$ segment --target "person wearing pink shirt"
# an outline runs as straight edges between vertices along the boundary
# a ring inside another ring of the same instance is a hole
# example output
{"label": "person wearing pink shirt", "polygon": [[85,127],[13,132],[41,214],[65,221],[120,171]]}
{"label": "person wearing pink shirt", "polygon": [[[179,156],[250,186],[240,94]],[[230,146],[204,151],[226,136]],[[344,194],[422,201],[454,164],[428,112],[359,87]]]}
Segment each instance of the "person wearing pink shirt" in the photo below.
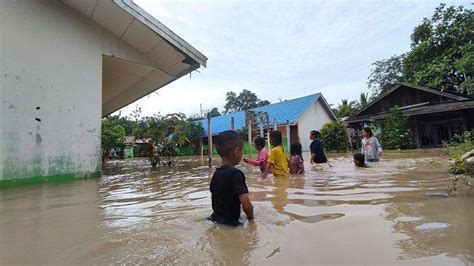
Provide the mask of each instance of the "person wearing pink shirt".
{"label": "person wearing pink shirt", "polygon": [[261,172],[264,172],[267,162],[268,156],[268,152],[265,148],[265,139],[262,137],[257,137],[254,139],[254,143],[257,150],[257,159],[255,160],[249,158],[245,158],[243,161],[249,164],[260,167]]}

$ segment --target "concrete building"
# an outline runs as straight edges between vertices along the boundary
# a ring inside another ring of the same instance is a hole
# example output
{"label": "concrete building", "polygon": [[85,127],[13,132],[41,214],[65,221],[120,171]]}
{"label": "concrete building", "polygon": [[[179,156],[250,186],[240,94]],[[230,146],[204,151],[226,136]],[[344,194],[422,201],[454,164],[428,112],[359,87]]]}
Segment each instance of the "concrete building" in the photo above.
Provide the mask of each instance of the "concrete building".
{"label": "concrete building", "polygon": [[[269,125],[272,129],[276,127],[282,134],[283,138],[287,138],[290,132],[290,144],[297,142],[301,143],[304,151],[308,151],[310,143],[309,134],[311,130],[320,130],[322,126],[326,123],[337,119],[333,112],[321,93],[318,93],[310,95],[251,109],[248,111],[267,113]],[[211,118],[211,130],[213,135],[216,135],[223,131],[232,129],[232,119],[235,131],[246,127],[246,122],[245,111],[240,111]],[[204,129],[206,137],[208,133],[208,122],[206,118],[200,121]],[[257,123],[252,126],[254,130],[253,137],[260,134],[260,125]],[[289,130],[286,129],[289,124]],[[286,146],[285,140],[283,145]]]}
{"label": "concrete building", "polygon": [[27,0],[12,1],[0,0],[0,184],[30,182],[100,175],[100,144],[101,118],[156,90],[206,64],[207,58],[130,0]]}

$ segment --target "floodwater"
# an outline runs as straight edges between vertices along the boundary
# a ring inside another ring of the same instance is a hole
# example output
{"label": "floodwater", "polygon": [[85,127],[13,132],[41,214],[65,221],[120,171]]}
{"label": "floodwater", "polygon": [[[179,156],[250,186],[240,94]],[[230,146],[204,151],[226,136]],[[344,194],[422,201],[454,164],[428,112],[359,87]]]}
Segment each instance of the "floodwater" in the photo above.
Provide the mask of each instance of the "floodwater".
{"label": "floodwater", "polygon": [[382,161],[372,168],[356,169],[351,163],[349,156],[334,156],[329,160],[332,167],[314,168],[307,163],[305,175],[261,182],[258,170],[244,165],[239,166],[245,173],[255,211],[256,220],[237,228],[213,224],[204,219],[211,214],[210,194],[208,188],[212,171],[198,158],[185,158],[176,166],[152,170],[145,160],[110,161],[101,179],[78,180],[74,182],[24,186],[0,190],[0,264],[107,264],[111,263],[172,264],[283,264],[287,265],[312,264],[426,264],[457,265],[474,264],[474,193],[461,192],[456,196],[445,195],[448,182],[446,159],[439,150],[385,154]]}

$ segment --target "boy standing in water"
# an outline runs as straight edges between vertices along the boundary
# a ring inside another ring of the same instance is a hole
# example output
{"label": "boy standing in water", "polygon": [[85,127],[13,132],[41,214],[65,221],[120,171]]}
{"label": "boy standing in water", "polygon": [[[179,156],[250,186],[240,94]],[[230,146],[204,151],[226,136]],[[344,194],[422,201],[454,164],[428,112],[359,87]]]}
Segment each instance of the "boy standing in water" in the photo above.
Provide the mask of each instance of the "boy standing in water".
{"label": "boy standing in water", "polygon": [[357,153],[353,155],[353,161],[355,165],[355,166],[360,167],[368,167],[367,163],[366,165],[365,162],[365,155],[361,153]]}
{"label": "boy standing in water", "polygon": [[313,129],[310,133],[310,138],[312,141],[311,145],[310,143],[311,158],[310,162],[311,164],[316,163],[316,164],[327,163],[327,159],[324,150],[323,145],[320,139],[320,132]]}
{"label": "boy standing in water", "polygon": [[268,160],[267,165],[263,174],[262,175],[262,179],[266,179],[267,176],[270,171],[270,169],[275,177],[289,177],[288,159],[283,149],[282,144],[282,137],[281,132],[277,131],[272,131],[270,134],[270,142],[273,147],[270,152]]}
{"label": "boy standing in water", "polygon": [[210,220],[218,223],[236,226],[243,224],[239,221],[240,217],[240,207],[241,205],[246,215],[249,220],[253,219],[253,207],[248,194],[248,189],[245,182],[245,175],[238,169],[234,167],[242,160],[243,146],[243,142],[239,134],[233,130],[228,130],[221,133],[217,136],[216,147],[218,153],[222,159],[222,165],[216,169],[212,178],[210,185],[210,189],[212,196],[212,205],[213,213],[209,218]]}
{"label": "boy standing in water", "polygon": [[267,162],[268,156],[268,152],[265,148],[265,139],[259,136],[254,139],[255,146],[257,150],[257,158],[256,160],[244,158],[244,162],[255,166],[259,166],[262,173],[263,171],[264,173]]}

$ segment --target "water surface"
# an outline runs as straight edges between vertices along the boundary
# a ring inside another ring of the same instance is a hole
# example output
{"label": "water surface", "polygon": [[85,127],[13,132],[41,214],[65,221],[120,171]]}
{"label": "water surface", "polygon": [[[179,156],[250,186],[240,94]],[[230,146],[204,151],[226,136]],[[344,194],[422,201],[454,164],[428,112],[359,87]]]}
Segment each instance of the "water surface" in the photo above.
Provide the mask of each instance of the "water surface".
{"label": "water surface", "polygon": [[381,162],[370,168],[354,168],[348,156],[333,156],[330,160],[331,166],[314,167],[307,163],[305,175],[260,182],[258,169],[243,165],[239,166],[245,173],[255,211],[256,221],[237,228],[212,224],[204,219],[211,214],[209,184],[213,169],[209,170],[206,163],[197,158],[183,158],[177,166],[151,169],[146,161],[139,159],[108,162],[103,178],[11,188],[0,190],[0,264],[57,264],[152,263],[185,264],[192,263],[265,264],[379,264],[383,263],[402,264],[474,264],[474,196],[461,193],[457,196],[445,197],[448,179],[446,160],[440,151],[386,154]]}

